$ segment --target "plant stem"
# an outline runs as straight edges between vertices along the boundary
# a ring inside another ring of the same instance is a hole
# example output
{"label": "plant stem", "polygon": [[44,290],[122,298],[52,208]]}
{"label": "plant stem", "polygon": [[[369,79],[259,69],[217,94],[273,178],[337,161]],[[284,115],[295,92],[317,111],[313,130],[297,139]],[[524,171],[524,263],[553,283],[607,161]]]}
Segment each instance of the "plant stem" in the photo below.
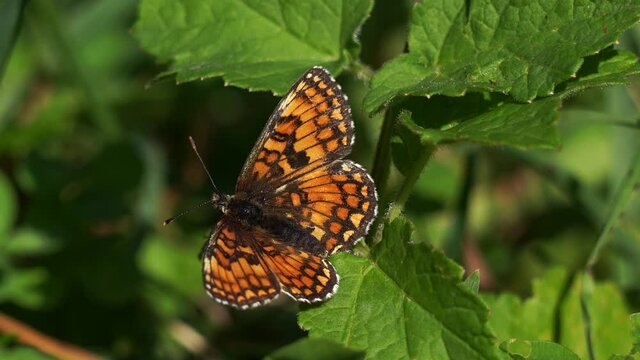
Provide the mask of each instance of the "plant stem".
{"label": "plant stem", "polygon": [[396,196],[389,215],[389,219],[392,219],[398,216],[412,192],[414,186],[435,149],[435,146],[431,145],[426,145],[420,155],[411,166]]}
{"label": "plant stem", "polygon": [[592,288],[591,286],[591,275],[586,273],[582,278],[582,293],[580,299],[581,310],[581,314],[583,318],[585,339],[586,346],[590,360],[595,360],[595,356],[593,347],[592,336],[591,317],[588,308],[589,300],[589,296],[591,293]]}
{"label": "plant stem", "polygon": [[589,272],[599,259],[603,249],[611,240],[609,234],[614,225],[616,225],[620,216],[625,208],[631,197],[631,193],[637,188],[640,181],[640,150],[639,148],[631,162],[631,166],[617,192],[613,200],[613,203],[595,246],[591,253],[585,268]]}
{"label": "plant stem", "polygon": [[391,197],[387,193],[387,185],[390,172],[391,162],[391,153],[390,144],[393,133],[394,127],[397,117],[397,108],[391,107],[386,108],[384,116],[383,123],[376,148],[373,165],[372,174],[378,195],[378,208],[379,214],[372,224],[372,229],[365,240],[366,244],[370,246],[374,244],[379,234],[380,224],[384,222],[384,214],[388,206],[388,199]]}
{"label": "plant stem", "polygon": [[600,233],[596,243],[583,270],[582,286],[580,298],[582,317],[583,317],[585,338],[590,359],[595,360],[592,339],[592,333],[591,318],[588,307],[593,290],[592,281],[592,271],[594,266],[600,258],[602,251],[611,240],[610,232],[617,223],[623,211],[631,198],[631,193],[638,188],[640,177],[640,149],[638,149],[632,161],[628,172],[613,199],[613,202],[608,215]]}
{"label": "plant stem", "polygon": [[391,161],[391,154],[390,143],[398,113],[398,109],[392,105],[391,107],[387,108],[384,115],[383,123],[377,144],[372,172],[372,176],[374,180],[380,199],[385,198],[388,179],[390,171]]}
{"label": "plant stem", "polygon": [[0,312],[0,332],[4,334],[13,334],[10,336],[15,337],[17,342],[30,346],[44,353],[58,358],[89,360],[100,359],[97,355],[75,345],[63,342],[38,331],[26,324]]}
{"label": "plant stem", "polygon": [[476,155],[472,148],[469,153],[466,154],[465,159],[464,182],[456,205],[453,224],[445,242],[444,248],[447,255],[460,263],[462,259],[462,243],[464,238],[467,220],[469,202],[472,188],[475,181]]}

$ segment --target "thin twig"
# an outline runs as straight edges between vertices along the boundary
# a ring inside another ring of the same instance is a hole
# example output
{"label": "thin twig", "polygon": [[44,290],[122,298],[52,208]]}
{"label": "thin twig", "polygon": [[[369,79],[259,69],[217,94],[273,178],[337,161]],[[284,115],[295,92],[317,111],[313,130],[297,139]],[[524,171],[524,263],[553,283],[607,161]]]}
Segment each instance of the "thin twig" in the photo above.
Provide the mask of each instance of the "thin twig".
{"label": "thin twig", "polygon": [[92,360],[101,359],[96,355],[74,345],[68,344],[48,336],[17,320],[12,318],[7,315],[0,313],[0,334],[11,334],[16,336],[18,342],[31,346],[46,354],[50,355],[56,358],[75,360]]}

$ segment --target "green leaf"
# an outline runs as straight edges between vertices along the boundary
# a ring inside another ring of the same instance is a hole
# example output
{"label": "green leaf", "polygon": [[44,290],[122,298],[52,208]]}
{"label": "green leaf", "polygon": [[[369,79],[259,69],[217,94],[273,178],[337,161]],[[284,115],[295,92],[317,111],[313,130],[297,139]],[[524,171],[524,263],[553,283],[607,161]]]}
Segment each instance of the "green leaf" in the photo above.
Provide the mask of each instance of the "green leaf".
{"label": "green leaf", "polygon": [[575,78],[558,85],[556,89],[556,93],[561,93],[564,98],[586,89],[600,87],[618,85],[626,85],[628,82],[628,77],[640,74],[640,67],[637,56],[633,53],[612,49],[614,48],[610,47],[594,55],[585,58],[584,63]]}
{"label": "green leaf", "polygon": [[20,256],[46,254],[56,250],[59,246],[55,241],[44,234],[34,229],[28,228],[21,228],[9,235],[0,236],[0,248],[7,254]]}
{"label": "green leaf", "polygon": [[0,237],[7,233],[14,223],[17,209],[17,201],[15,192],[12,185],[7,177],[0,171]]}
{"label": "green leaf", "polygon": [[573,77],[583,64],[583,59],[614,43],[621,33],[640,19],[640,4],[634,0],[609,0],[605,1],[587,0],[534,0],[530,1],[484,0],[474,1],[454,0],[450,1],[425,1],[415,6],[412,15],[409,39],[409,53],[398,57],[385,65],[372,79],[370,89],[365,99],[365,109],[372,113],[397,95],[415,95],[426,96],[436,94],[460,96],[467,91],[487,91],[508,93],[520,102],[552,94],[556,85]]}
{"label": "green leaf", "polygon": [[47,272],[43,269],[39,268],[33,268],[29,269],[25,269],[8,271],[4,271],[2,279],[0,281],[0,303],[7,302],[11,302],[26,308],[36,308],[42,305],[44,301],[43,295],[39,289],[45,282],[48,276]]}
{"label": "green leaf", "polygon": [[200,245],[193,246],[194,243],[190,243],[184,242],[180,244],[173,243],[167,238],[157,236],[153,236],[145,240],[139,259],[141,268],[150,277],[169,285],[179,293],[186,296],[197,296],[202,294],[202,284],[200,268],[197,264],[199,261],[197,257]]}
{"label": "green leaf", "polygon": [[567,272],[559,267],[548,271],[540,278],[533,281],[533,295],[524,301],[514,294],[504,293],[499,295],[483,294],[483,299],[491,310],[489,322],[499,339],[504,340],[515,338],[522,340],[551,340],[555,321],[554,316],[555,307],[558,302],[565,283],[567,279]]}
{"label": "green leaf", "polygon": [[477,294],[479,290],[480,280],[480,275],[479,270],[476,270],[467,277],[463,282],[464,285],[468,287],[471,291]]}
{"label": "green leaf", "polygon": [[[456,100],[461,100],[460,106],[477,109],[476,113],[458,114],[452,113],[447,119],[446,124],[437,129],[417,127],[405,118],[400,123],[421,134],[424,139],[434,144],[457,141],[468,141],[491,145],[504,145],[522,148],[554,148],[560,145],[555,128],[557,117],[556,111],[560,104],[559,99],[549,98],[529,104],[522,104],[502,102],[498,100],[483,100],[478,96],[469,96],[461,99],[441,98],[443,102],[455,106]],[[435,101],[429,108],[439,106],[440,101]],[[419,118],[424,119],[424,115]]]}
{"label": "green leaf", "polygon": [[496,146],[503,145],[521,148],[558,148],[559,141],[556,129],[557,109],[560,105],[560,98],[549,98],[528,104],[504,102],[500,97],[491,97],[478,94],[471,94],[461,98],[435,97],[428,101],[417,98],[410,98],[405,104],[406,110],[400,114],[396,128],[397,137],[393,137],[391,145],[394,162],[400,171],[405,175],[410,167],[424,151],[430,151],[432,146],[454,142],[467,141]]}
{"label": "green leaf", "polygon": [[54,358],[39,351],[33,348],[28,347],[24,346],[15,347],[4,349],[0,349],[0,358],[7,360],[50,360],[54,359]]}
{"label": "green leaf", "polygon": [[25,1],[19,0],[5,0],[0,3],[0,78],[1,80],[4,70],[4,69],[12,49],[16,37],[17,37],[22,10],[25,4]]}
{"label": "green leaf", "polygon": [[348,254],[340,254],[331,258],[341,277],[340,289],[334,297],[320,306],[309,307],[300,313],[299,322],[309,333],[311,338],[322,338],[332,340],[354,349],[366,351],[366,357],[373,359],[406,358],[431,359],[488,359],[497,358],[494,336],[487,325],[487,307],[462,281],[463,269],[431,247],[421,243],[411,244],[412,225],[405,219],[399,216],[384,228],[381,242],[371,248],[371,259],[358,257]]}
{"label": "green leaf", "polygon": [[303,338],[276,351],[265,358],[268,360],[320,360],[326,359],[347,360],[353,360],[364,359],[364,353],[348,349],[332,341],[321,339]]}
{"label": "green leaf", "polygon": [[631,330],[633,346],[632,352],[636,354],[640,354],[640,313],[635,313],[630,316],[632,331]]}
{"label": "green leaf", "polygon": [[580,72],[580,77],[562,84],[556,94],[530,103],[513,103],[506,97],[493,94],[470,94],[456,98],[441,96],[436,96],[428,100],[417,97],[408,97],[401,104],[406,111],[400,114],[396,129],[397,137],[393,138],[391,144],[394,163],[405,176],[408,168],[428,146],[463,141],[474,142],[487,145],[499,146],[504,145],[519,148],[558,148],[560,144],[556,128],[558,112],[562,99],[584,89],[624,83],[627,75],[640,73],[640,68],[633,54],[610,49],[588,58]]}
{"label": "green leaf", "polygon": [[255,0],[235,1],[231,0],[207,1],[143,0],[140,6],[139,19],[134,28],[134,33],[145,49],[163,61],[172,61],[169,72],[176,73],[178,82],[221,76],[230,84],[254,90],[270,90],[276,93],[286,92],[296,78],[308,68],[315,65],[325,66],[336,75],[357,56],[358,45],[353,35],[368,16],[373,6],[373,0],[328,0],[318,1],[306,0],[283,2],[267,2]]}
{"label": "green leaf", "polygon": [[632,344],[633,342],[632,348],[628,355],[623,355],[615,354],[608,359],[613,360],[633,360],[637,358],[640,354],[640,313],[635,313],[630,315],[631,330]]}
{"label": "green leaf", "polygon": [[509,355],[512,359],[517,360],[579,360],[580,358],[574,353],[562,345],[548,341],[528,341],[513,340],[504,342],[500,345],[500,349]]}
{"label": "green leaf", "polygon": [[562,314],[560,343],[576,352],[582,358],[588,358],[584,332],[584,321],[582,313],[580,295],[582,286],[591,287],[589,298],[587,303],[590,320],[593,347],[596,359],[604,359],[615,353],[620,354],[626,353],[630,349],[632,344],[629,335],[631,331],[631,326],[629,320],[629,312],[623,295],[616,285],[607,282],[601,283],[591,283],[587,277],[579,276],[574,283],[561,309]]}
{"label": "green leaf", "polygon": [[637,360],[637,359],[630,355],[621,355],[616,354],[612,355],[607,359],[612,360]]}

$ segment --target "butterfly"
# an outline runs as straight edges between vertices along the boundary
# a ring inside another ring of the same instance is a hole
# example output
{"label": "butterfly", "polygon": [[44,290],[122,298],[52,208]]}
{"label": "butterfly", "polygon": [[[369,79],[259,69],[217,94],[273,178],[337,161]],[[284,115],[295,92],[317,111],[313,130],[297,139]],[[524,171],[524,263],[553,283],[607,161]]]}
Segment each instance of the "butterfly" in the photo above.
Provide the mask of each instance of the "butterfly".
{"label": "butterfly", "polygon": [[357,241],[366,235],[377,213],[377,196],[374,182],[362,166],[352,161],[341,159],[351,152],[354,139],[354,127],[347,98],[339,85],[325,68],[313,67],[305,72],[284,96],[271,116],[247,160],[237,181],[235,195],[224,195],[215,188],[210,202],[222,211],[222,215],[204,248],[203,255],[203,281],[207,294],[220,303],[242,309],[254,307],[268,303],[284,292],[297,301],[310,303],[326,300],[338,290],[339,276],[327,257],[337,252],[350,250]]}

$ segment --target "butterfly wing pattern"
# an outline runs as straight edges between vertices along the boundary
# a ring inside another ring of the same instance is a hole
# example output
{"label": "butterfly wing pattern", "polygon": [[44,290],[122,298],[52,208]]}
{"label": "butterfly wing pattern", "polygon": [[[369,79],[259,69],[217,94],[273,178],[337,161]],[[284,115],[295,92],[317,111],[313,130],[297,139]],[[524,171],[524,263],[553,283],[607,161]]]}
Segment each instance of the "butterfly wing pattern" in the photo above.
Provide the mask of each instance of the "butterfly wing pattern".
{"label": "butterfly wing pattern", "polygon": [[337,291],[339,278],[334,268],[326,258],[329,254],[351,249],[356,242],[366,235],[377,213],[377,196],[373,180],[358,163],[341,159],[350,153],[354,139],[354,129],[349,104],[341,88],[326,70],[319,66],[306,71],[283,98],[270,118],[243,168],[237,183],[234,198],[260,205],[261,218],[284,227],[286,231],[269,231],[270,226],[257,222],[257,226],[251,226],[234,219],[231,213],[225,213],[216,228],[205,251],[204,262],[204,282],[208,294],[218,301],[238,308],[247,308],[269,302],[282,291],[298,301],[311,302],[326,300]]}
{"label": "butterfly wing pattern", "polygon": [[252,230],[235,221],[230,217],[224,216],[219,222],[209,244],[206,248],[203,258],[204,265],[203,272],[205,289],[214,299],[223,304],[242,308],[246,308],[252,305],[256,306],[270,301],[280,294],[280,283],[261,256],[254,239]]}

